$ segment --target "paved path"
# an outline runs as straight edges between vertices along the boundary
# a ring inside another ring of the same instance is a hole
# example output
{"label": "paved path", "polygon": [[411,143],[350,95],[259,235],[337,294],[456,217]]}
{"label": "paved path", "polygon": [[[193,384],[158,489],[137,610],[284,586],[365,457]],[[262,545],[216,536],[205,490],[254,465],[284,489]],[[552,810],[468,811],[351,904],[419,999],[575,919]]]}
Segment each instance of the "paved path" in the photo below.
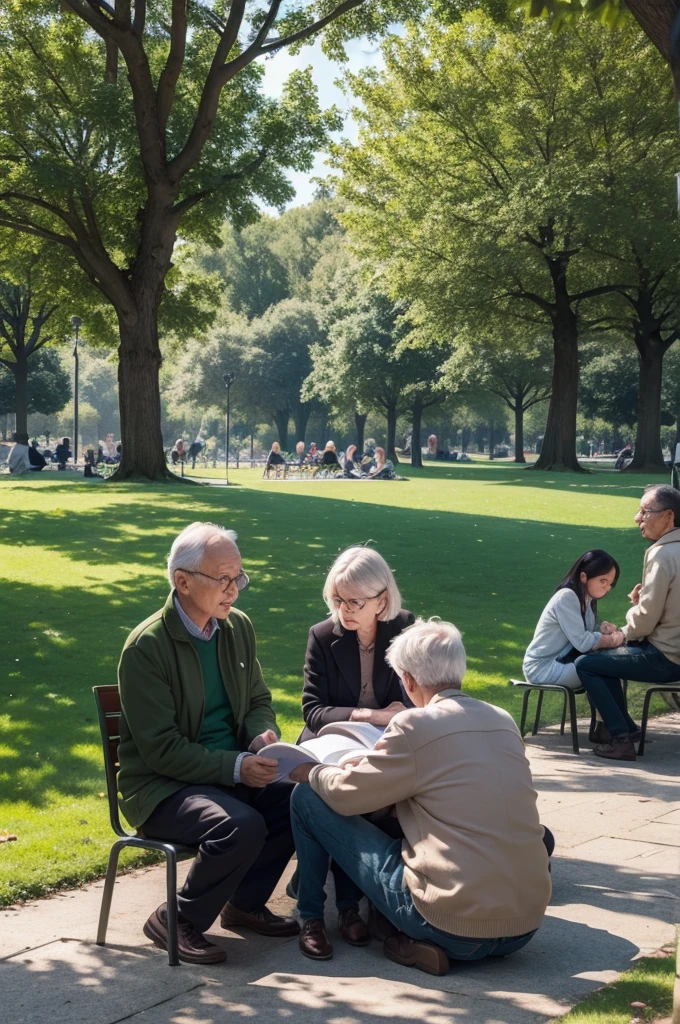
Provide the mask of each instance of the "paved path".
{"label": "paved path", "polygon": [[[15,1024],[224,1024],[227,1012],[245,1024],[416,1024],[539,1024],[563,1013],[583,995],[613,978],[637,956],[672,942],[674,922],[680,920],[678,877],[680,866],[680,714],[652,722],[646,755],[633,764],[613,764],[595,759],[587,747],[579,758],[570,753],[570,742],[551,731],[528,741],[543,821],[554,831],[558,843],[553,865],[554,894],[544,925],[526,949],[508,959],[454,966],[446,978],[432,978],[386,961],[377,943],[362,950],[345,945],[337,936],[335,959],[318,965],[299,956],[296,939],[278,941],[215,930],[229,957],[227,964],[205,970],[187,965],[169,969],[165,956],[146,941],[140,928],[151,909],[163,900],[163,870],[155,867],[123,876],[116,887],[107,947],[94,945],[102,883],[0,913],[0,1015]],[[292,906],[280,885],[272,904],[283,910]]]}

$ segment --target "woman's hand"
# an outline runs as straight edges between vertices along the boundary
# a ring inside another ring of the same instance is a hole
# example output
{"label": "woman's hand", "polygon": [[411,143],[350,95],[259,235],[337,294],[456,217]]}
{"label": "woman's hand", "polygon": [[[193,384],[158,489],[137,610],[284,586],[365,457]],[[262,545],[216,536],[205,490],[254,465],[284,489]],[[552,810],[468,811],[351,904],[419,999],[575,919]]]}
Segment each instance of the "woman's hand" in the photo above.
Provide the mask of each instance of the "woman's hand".
{"label": "woman's hand", "polygon": [[610,649],[622,646],[625,641],[625,637],[623,633],[620,629],[616,629],[614,632],[607,634],[603,634],[598,642],[593,649],[594,650]]}
{"label": "woman's hand", "polygon": [[601,633],[605,635],[609,635],[617,631],[618,627],[615,625],[604,620],[600,625],[599,629]]}
{"label": "woman's hand", "polygon": [[399,701],[395,701],[383,709],[379,709],[357,708],[353,710],[350,717],[350,721],[360,721],[367,722],[379,727],[384,727],[388,725],[393,717],[400,712],[406,710],[405,705]]}

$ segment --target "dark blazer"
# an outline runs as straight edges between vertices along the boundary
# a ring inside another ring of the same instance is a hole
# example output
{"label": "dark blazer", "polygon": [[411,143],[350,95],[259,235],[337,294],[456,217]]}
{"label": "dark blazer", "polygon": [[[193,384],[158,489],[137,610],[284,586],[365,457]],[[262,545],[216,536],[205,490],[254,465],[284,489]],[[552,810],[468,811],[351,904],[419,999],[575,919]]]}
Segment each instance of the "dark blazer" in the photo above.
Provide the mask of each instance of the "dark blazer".
{"label": "dark blazer", "polygon": [[[302,707],[306,728],[300,739],[309,738],[330,722],[348,720],[353,709],[358,706],[361,683],[360,658],[356,631],[344,630],[339,624],[340,635],[334,632],[336,624],[329,618],[310,628],[304,670]],[[405,701],[399,678],[385,660],[385,654],[391,640],[416,620],[411,611],[403,610],[393,619],[386,622],[378,621],[373,670],[373,683],[376,700],[381,708],[395,701]]]}

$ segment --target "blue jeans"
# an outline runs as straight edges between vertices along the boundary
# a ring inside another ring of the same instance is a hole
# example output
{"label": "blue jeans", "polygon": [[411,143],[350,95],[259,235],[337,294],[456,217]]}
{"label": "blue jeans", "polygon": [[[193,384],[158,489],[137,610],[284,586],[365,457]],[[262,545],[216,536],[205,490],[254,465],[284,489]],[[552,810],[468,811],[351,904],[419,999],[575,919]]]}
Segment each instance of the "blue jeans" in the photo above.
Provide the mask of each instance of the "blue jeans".
{"label": "blue jeans", "polygon": [[398,929],[413,939],[433,943],[443,948],[453,960],[479,960],[489,956],[505,956],[518,950],[528,943],[535,931],[519,936],[484,939],[472,939],[449,934],[428,923],[417,910],[405,881],[400,839],[392,839],[373,824],[360,816],[341,816],[334,811],[304,783],[296,787],[291,800],[291,819],[299,866],[298,908],[302,919],[323,919],[326,895],[324,889],[330,856],[358,886],[376,908]]}
{"label": "blue jeans", "polygon": [[649,641],[643,640],[618,648],[592,652],[579,657],[575,662],[576,670],[591,703],[599,712],[612,737],[620,739],[637,730],[637,726],[628,713],[626,701],[622,690],[621,679],[650,683],[670,683],[680,680],[680,665],[671,661]]}

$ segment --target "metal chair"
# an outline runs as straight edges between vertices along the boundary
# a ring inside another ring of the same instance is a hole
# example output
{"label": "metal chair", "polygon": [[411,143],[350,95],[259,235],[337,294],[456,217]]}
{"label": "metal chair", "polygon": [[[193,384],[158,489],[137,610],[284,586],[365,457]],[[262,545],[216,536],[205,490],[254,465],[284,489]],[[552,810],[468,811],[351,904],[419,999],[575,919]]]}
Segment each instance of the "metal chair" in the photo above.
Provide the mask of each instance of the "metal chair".
{"label": "metal chair", "polygon": [[[680,696],[680,683],[654,684],[639,682],[640,685],[644,685],[648,687],[645,693],[643,704],[643,709],[640,729],[642,729],[637,751],[637,756],[643,756],[645,746],[649,712],[652,696],[657,693],[669,693],[676,697],[676,701]],[[623,680],[623,685],[624,693],[627,697],[627,688],[629,684],[638,682],[635,680]]]}
{"label": "metal chair", "polygon": [[113,844],[110,852],[99,919],[96,944],[105,945],[106,935],[120,852],[125,846],[163,852],[166,859],[167,907],[168,931],[168,957],[170,966],[179,966],[177,924],[177,860],[195,856],[197,850],[175,843],[147,838],[139,834],[126,832],[121,824],[117,799],[118,746],[120,735],[121,703],[117,685],[102,685],[93,687],[103,748],[110,820],[113,831],[119,837]]}
{"label": "metal chair", "polygon": [[[544,692],[561,692],[563,696],[563,707],[561,721],[560,734],[564,736],[566,723],[567,705],[569,709],[573,751],[576,754],[580,754],[575,696],[585,692],[583,687],[575,689],[557,684],[536,684],[521,680],[509,679],[510,684],[516,687],[524,689],[520,727],[521,736],[524,738],[529,699],[532,692],[537,692],[538,695],[532,735],[536,735],[539,728]],[[594,711],[590,720],[594,722]]]}

